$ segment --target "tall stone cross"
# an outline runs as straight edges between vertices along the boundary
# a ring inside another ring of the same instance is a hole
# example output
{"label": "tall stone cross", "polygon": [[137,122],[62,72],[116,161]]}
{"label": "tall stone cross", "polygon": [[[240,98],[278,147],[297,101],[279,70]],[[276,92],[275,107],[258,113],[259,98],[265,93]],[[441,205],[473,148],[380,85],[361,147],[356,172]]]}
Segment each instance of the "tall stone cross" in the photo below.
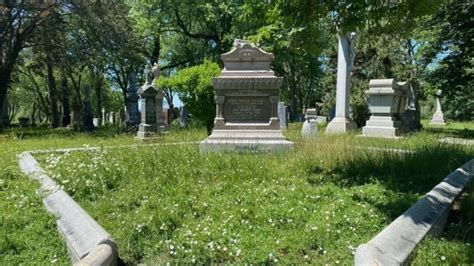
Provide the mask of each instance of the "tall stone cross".
{"label": "tall stone cross", "polygon": [[342,34],[339,35],[338,48],[338,59],[337,78],[336,107],[336,116],[328,125],[326,131],[328,133],[343,133],[355,128],[357,127],[349,116],[350,94],[350,78],[354,60],[355,58],[355,37],[356,35],[353,31],[352,33]]}

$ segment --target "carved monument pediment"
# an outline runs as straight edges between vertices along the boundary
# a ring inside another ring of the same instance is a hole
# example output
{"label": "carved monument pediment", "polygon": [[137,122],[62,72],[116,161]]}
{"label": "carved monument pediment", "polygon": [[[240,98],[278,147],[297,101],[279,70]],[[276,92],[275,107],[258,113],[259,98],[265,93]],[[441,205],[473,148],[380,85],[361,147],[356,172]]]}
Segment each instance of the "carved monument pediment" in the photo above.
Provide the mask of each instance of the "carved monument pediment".
{"label": "carved monument pediment", "polygon": [[225,66],[225,70],[231,71],[236,70],[259,70],[270,71],[270,65],[275,56],[271,53],[268,53],[248,41],[244,40],[236,40],[234,43],[234,48],[229,52],[221,55],[221,59],[223,60]]}

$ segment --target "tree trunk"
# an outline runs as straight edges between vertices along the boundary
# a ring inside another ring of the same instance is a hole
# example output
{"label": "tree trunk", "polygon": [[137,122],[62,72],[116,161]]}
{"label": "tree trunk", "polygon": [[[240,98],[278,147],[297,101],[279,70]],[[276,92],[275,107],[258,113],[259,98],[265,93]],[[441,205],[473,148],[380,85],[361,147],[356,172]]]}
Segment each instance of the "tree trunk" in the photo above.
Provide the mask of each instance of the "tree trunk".
{"label": "tree trunk", "polygon": [[7,95],[8,87],[10,83],[11,79],[11,69],[0,69],[0,129],[4,128],[8,126],[9,126],[8,111],[8,104]]}
{"label": "tree trunk", "polygon": [[69,125],[71,120],[70,115],[70,110],[69,97],[67,83],[67,79],[63,72],[61,79],[62,78],[61,84],[62,88],[62,126],[65,127]]}
{"label": "tree trunk", "polygon": [[51,125],[54,129],[60,125],[60,116],[58,108],[58,99],[57,95],[56,82],[54,77],[53,68],[50,62],[48,62],[47,65],[47,74],[49,97],[50,101],[51,113]]}

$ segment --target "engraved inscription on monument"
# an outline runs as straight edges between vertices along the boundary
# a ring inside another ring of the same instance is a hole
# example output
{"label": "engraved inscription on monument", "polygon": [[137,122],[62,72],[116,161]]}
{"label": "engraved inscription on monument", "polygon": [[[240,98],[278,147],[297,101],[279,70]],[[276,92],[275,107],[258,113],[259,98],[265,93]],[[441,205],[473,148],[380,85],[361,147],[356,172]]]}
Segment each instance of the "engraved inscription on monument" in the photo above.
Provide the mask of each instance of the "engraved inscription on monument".
{"label": "engraved inscription on monument", "polygon": [[281,131],[277,112],[279,96],[279,90],[282,84],[282,78],[276,77],[270,67],[273,58],[273,54],[265,52],[255,45],[243,40],[236,40],[233,50],[220,56],[224,63],[224,68],[219,77],[213,78],[212,83],[216,91],[216,113],[212,134],[205,140],[200,143],[200,152],[221,151],[253,152],[268,151],[279,151],[293,148],[293,143],[286,140]]}
{"label": "engraved inscription on monument", "polygon": [[259,122],[268,123],[270,119],[271,115],[270,109],[268,107],[270,104],[268,97],[226,97],[224,108],[224,117],[226,120],[226,122]]}

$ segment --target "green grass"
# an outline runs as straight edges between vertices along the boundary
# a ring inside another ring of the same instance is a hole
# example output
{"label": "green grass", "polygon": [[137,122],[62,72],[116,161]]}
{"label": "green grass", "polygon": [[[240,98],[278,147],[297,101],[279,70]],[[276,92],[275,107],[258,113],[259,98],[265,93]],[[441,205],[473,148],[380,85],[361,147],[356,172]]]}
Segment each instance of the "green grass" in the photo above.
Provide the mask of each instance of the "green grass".
{"label": "green grass", "polygon": [[[303,141],[299,136],[299,124],[293,124],[285,134],[296,143],[295,151],[278,154],[230,154],[200,156],[197,145],[107,149],[97,152],[54,153],[35,156],[51,174],[117,241],[121,258],[127,263],[200,262],[303,263],[348,264],[352,262],[354,248],[361,243],[366,242],[448,174],[474,155],[473,147],[439,144],[436,139],[447,136],[470,136],[473,123],[449,124],[446,130],[431,131],[427,126],[424,131],[400,140],[361,138],[353,134],[341,136],[326,136],[322,134],[314,141]],[[0,264],[13,264],[30,263],[49,264],[53,261],[64,264],[69,260],[63,244],[55,229],[54,218],[47,214],[36,191],[38,184],[20,173],[15,154],[28,150],[91,146],[108,146],[134,144],[133,135],[116,135],[113,128],[92,134],[74,133],[67,130],[39,129],[15,129],[0,135],[0,218]],[[176,130],[162,136],[161,142],[199,141],[207,137],[204,129]],[[413,155],[363,151],[358,146],[368,146],[414,149],[420,151]],[[446,243],[447,253],[464,257],[469,243],[460,240],[459,249]]]}
{"label": "green grass", "polygon": [[[52,172],[54,178],[117,240],[121,258],[128,263],[198,262],[203,263],[273,263],[352,263],[354,249],[371,238],[439,182],[442,178],[472,157],[473,150],[467,147],[439,144],[433,134],[422,133],[400,140],[383,140],[357,137],[353,135],[335,136],[320,135],[315,141],[302,141],[298,136],[298,126],[294,125],[286,134],[297,141],[295,151],[278,154],[238,154],[200,155],[197,145],[145,147],[122,149],[107,149],[100,152],[82,152],[59,155],[55,153],[42,156],[42,162]],[[363,145],[416,149],[418,153],[411,155],[364,151],[357,147]]]}

